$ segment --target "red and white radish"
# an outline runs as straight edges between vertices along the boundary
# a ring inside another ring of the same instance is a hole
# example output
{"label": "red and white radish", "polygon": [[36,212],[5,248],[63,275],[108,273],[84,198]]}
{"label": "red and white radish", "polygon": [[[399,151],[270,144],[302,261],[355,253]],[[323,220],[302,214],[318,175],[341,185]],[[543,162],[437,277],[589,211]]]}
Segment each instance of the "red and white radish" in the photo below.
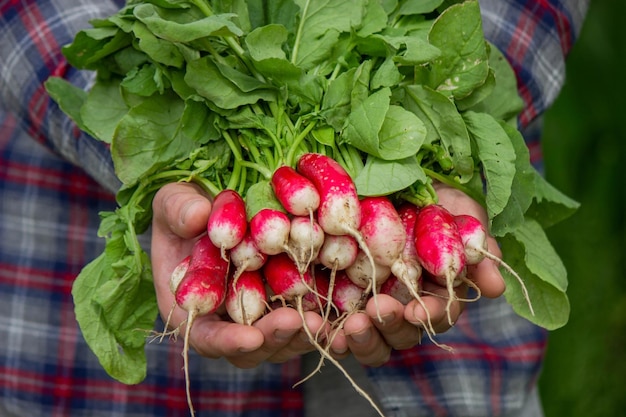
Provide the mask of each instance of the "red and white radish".
{"label": "red and white radish", "polygon": [[297,216],[310,216],[318,207],[320,203],[320,195],[312,182],[302,175],[297,172],[294,168],[285,165],[278,168],[273,174],[271,180],[271,185],[275,195],[278,200],[288,213]]}
{"label": "red and white radish", "polygon": [[322,311],[328,304],[328,296],[330,280],[329,271],[321,268],[314,268],[313,272],[314,282],[313,290],[304,295],[302,301],[303,311]]}
{"label": "red and white radish", "polygon": [[413,294],[405,284],[396,277],[397,276],[392,275],[382,284],[380,290],[380,294],[388,295],[399,301],[405,305],[411,301],[415,299]]}
{"label": "red and white radish", "polygon": [[260,269],[266,261],[268,255],[261,252],[256,245],[250,233],[246,233],[242,241],[230,250],[229,255],[231,262],[235,268],[234,277],[238,276],[242,271],[255,271]]}
{"label": "red and white radish", "polygon": [[309,271],[300,272],[294,262],[287,253],[281,252],[268,258],[263,268],[263,273],[267,283],[275,295],[287,301],[294,301],[305,296],[312,288],[314,284],[313,279]]}
{"label": "red and white radish", "polygon": [[229,262],[222,258],[220,249],[212,243],[208,235],[204,235],[194,244],[184,276],[180,279],[178,271],[172,278],[179,283],[171,283],[170,287],[175,289],[174,294],[176,304],[188,313],[184,339],[184,350],[183,350],[187,397],[188,403],[192,416],[194,415],[189,386],[189,369],[188,356],[190,331],[197,316],[213,313],[222,305],[226,294],[226,283],[228,272]]}
{"label": "red and white radish", "polygon": [[337,271],[334,281],[332,296],[332,303],[340,312],[349,314],[362,308],[362,304],[364,295],[364,290],[361,286],[355,285],[347,275],[345,271]]}
{"label": "red and white radish", "polygon": [[226,310],[230,318],[235,322],[246,325],[250,325],[265,314],[267,306],[267,295],[262,274],[257,270],[253,271],[244,271],[237,277],[236,282],[232,282],[228,285],[225,303]]}
{"label": "red and white radish", "polygon": [[218,193],[214,199],[212,204],[212,208],[207,223],[207,229],[208,235],[214,245],[221,249],[222,256],[225,260],[227,257],[225,252],[238,244],[243,238],[246,232],[248,224],[247,222],[245,202],[238,192],[230,189],[225,189]]}
{"label": "red and white radish", "polygon": [[405,284],[418,290],[422,272],[422,268],[419,262],[415,245],[415,225],[417,218],[419,208],[413,204],[409,203],[403,203],[397,210],[407,237],[401,256],[404,266],[404,270],[398,270],[398,264],[392,267],[392,273],[397,276],[404,276]]}
{"label": "red and white radish", "polygon": [[361,288],[371,290],[374,282],[380,285],[391,275],[391,268],[384,265],[375,264],[375,268],[372,268],[372,263],[370,258],[366,253],[359,249],[355,262],[347,268],[345,270],[346,274],[353,283]]}
{"label": "red and white radish", "polygon": [[345,169],[335,160],[325,155],[316,153],[306,153],[301,156],[297,163],[297,171],[310,180],[314,184],[320,195],[320,203],[317,213],[318,222],[326,234],[333,235],[349,235],[355,238],[361,250],[369,260],[372,272],[371,277],[377,277],[376,264],[370,252],[368,247],[359,230],[362,218],[361,205],[354,182]]}
{"label": "red and white radish", "polygon": [[318,262],[330,269],[335,270],[344,270],[355,262],[359,251],[359,247],[357,241],[351,235],[332,235],[326,234],[322,245],[318,254]]}
{"label": "red and white radish", "polygon": [[250,229],[250,233],[255,244],[260,251],[267,255],[275,255],[288,250],[288,244],[290,229],[290,219],[286,214],[276,209],[264,208],[257,212],[251,219],[249,225]]}
{"label": "red and white radish", "polygon": [[452,215],[442,205],[432,204],[420,209],[415,224],[415,245],[417,256],[422,266],[438,284],[446,287],[448,294],[448,300],[446,308],[449,324],[453,324],[450,311],[452,303],[456,298],[454,287],[459,285],[463,281],[458,277],[466,264],[464,247],[456,224]]}
{"label": "red and white radish", "polygon": [[518,280],[521,286],[523,294],[526,300],[532,315],[534,315],[534,310],[526,287],[522,279],[516,271],[500,258],[488,251],[487,233],[480,220],[470,215],[461,214],[453,217],[456,224],[463,243],[468,266],[469,265],[475,265],[483,261],[483,259],[487,258],[497,263],[505,269]]}
{"label": "red and white radish", "polygon": [[301,272],[307,269],[310,264],[317,256],[324,241],[324,232],[315,219],[302,216],[296,216],[291,219],[290,230],[290,234],[288,244],[289,250],[288,252],[292,257]]}
{"label": "red and white radish", "polygon": [[[382,265],[387,267],[399,269],[403,263],[402,255],[407,238],[405,230],[400,217],[397,211],[389,199],[383,196],[377,197],[366,197],[361,200],[362,220],[361,225],[359,229],[372,256],[377,265]],[[372,282],[373,288],[377,288],[382,283]]]}
{"label": "red and white radish", "polygon": [[170,276],[169,285],[170,290],[172,294],[175,294],[177,288],[184,277],[189,267],[191,259],[191,256],[189,255],[179,262],[179,263],[172,272]]}
{"label": "red and white radish", "polygon": [[477,264],[483,260],[488,252],[487,239],[487,234],[480,221],[476,218],[470,215],[455,215],[454,220],[457,226],[465,251],[466,261],[468,265],[473,265]]}
{"label": "red and white radish", "polygon": [[[376,265],[381,265],[397,272],[397,276],[404,278],[408,274],[402,255],[406,243],[407,237],[401,218],[390,200],[384,196],[366,197],[361,200],[362,221],[359,230],[371,254]],[[372,281],[367,289],[371,288],[375,303],[377,303],[376,294],[379,287],[383,282],[377,282],[375,274]],[[349,275],[353,277],[352,270]]]}
{"label": "red and white radish", "polygon": [[357,235],[361,220],[361,210],[356,187],[351,177],[339,163],[326,155],[314,153],[307,153],[300,157],[297,164],[297,171],[312,182],[320,195],[320,203],[317,211],[319,224],[326,233],[334,235]]}

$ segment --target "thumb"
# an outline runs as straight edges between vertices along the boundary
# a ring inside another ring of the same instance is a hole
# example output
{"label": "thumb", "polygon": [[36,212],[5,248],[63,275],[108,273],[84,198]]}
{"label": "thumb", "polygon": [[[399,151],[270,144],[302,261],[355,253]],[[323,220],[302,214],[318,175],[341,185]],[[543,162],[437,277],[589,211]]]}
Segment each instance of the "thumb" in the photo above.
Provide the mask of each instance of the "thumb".
{"label": "thumb", "polygon": [[208,219],[211,209],[211,202],[204,192],[197,185],[188,183],[172,183],[164,186],[157,193],[153,201],[153,225],[155,232],[159,232],[168,235],[173,235],[178,238],[191,239],[205,232]]}

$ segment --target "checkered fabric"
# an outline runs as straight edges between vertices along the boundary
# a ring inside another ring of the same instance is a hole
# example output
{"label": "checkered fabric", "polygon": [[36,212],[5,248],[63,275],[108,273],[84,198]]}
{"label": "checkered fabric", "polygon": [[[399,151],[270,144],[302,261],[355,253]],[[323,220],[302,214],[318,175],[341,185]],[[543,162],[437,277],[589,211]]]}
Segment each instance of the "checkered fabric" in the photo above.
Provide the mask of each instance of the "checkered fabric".
{"label": "checkered fabric", "polygon": [[[88,20],[113,14],[123,3],[106,0],[0,0],[0,416],[41,417],[175,417],[188,415],[182,366],[181,343],[150,343],[146,348],[149,366],[147,378],[140,384],[128,387],[109,378],[83,340],[73,313],[71,285],[81,268],[100,253],[104,242],[96,237],[99,212],[114,208],[114,192],[118,187],[107,148],[78,131],[46,94],[42,84],[51,75],[64,76],[77,86],[88,86],[92,75],[71,69],[60,54],[60,46],[70,42],[78,30],[88,27]],[[452,354],[427,343],[413,349],[394,352],[387,366],[366,370],[373,389],[389,416],[499,416],[518,412],[537,381],[546,345],[547,333],[515,315],[503,299],[472,302],[454,328],[439,339],[455,349]],[[519,124],[527,127],[552,103],[564,81],[564,60],[579,31],[586,8],[586,1],[528,0],[482,0],[486,36],[501,49],[517,71],[520,93],[527,105]],[[291,386],[302,378],[299,358],[281,365],[265,364],[254,369],[240,370],[221,360],[207,360],[192,353],[190,371],[194,404],[200,417],[294,417],[303,415],[304,391]],[[533,159],[540,160],[536,142],[532,142]],[[343,415],[335,409],[327,415]]]}

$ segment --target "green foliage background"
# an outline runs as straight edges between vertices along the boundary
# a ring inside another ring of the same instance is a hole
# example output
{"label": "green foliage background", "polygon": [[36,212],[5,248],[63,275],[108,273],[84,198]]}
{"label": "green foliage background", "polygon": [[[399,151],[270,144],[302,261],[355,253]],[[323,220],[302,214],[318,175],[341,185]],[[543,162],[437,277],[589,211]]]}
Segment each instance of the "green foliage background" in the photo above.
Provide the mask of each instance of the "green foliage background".
{"label": "green foliage background", "polygon": [[583,204],[573,217],[549,230],[549,236],[568,268],[570,282],[568,292],[572,308],[569,324],[551,334],[546,363],[540,382],[546,417],[611,416],[623,415],[626,405],[626,289],[623,264],[626,253],[626,181],[621,169],[626,160],[626,110],[624,69],[626,65],[626,40],[623,30],[626,2],[619,0],[593,0],[580,37],[567,62],[567,82],[559,98],[547,113],[544,140],[544,149],[547,178],[562,191]]}

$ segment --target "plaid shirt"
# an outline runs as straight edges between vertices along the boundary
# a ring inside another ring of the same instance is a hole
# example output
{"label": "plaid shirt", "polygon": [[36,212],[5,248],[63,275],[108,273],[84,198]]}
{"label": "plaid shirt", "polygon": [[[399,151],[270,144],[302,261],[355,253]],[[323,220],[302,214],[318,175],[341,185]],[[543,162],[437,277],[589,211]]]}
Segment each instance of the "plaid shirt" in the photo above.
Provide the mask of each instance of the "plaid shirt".
{"label": "plaid shirt", "polygon": [[[91,75],[69,68],[60,54],[60,46],[70,42],[77,31],[88,26],[88,19],[113,13],[123,4],[105,0],[0,0],[0,416],[61,417],[188,416],[180,343],[155,343],[146,345],[149,368],[146,380],[137,386],[126,386],[109,378],[83,340],[74,317],[71,290],[73,279],[84,265],[99,254],[104,242],[96,237],[100,211],[114,208],[113,192],[118,186],[106,147],[79,132],[46,95],[42,83],[51,75],[63,75],[76,85],[87,86]],[[520,409],[538,379],[546,343],[547,333],[515,315],[503,298],[470,303],[455,327],[438,338],[456,349],[451,355],[427,342],[413,349],[393,352],[388,365],[367,370],[370,382],[389,416],[444,415],[467,416],[508,415]],[[579,31],[587,5],[584,0],[483,0],[484,31],[514,65],[526,107],[519,121],[525,128],[552,103],[564,81],[564,59]],[[299,357],[284,364],[265,364],[251,370],[240,370],[221,360],[208,360],[192,353],[190,370],[195,407],[199,415],[221,416],[302,416],[304,396],[301,387],[291,388],[302,377]],[[534,160],[540,159],[537,144],[529,143]]]}

